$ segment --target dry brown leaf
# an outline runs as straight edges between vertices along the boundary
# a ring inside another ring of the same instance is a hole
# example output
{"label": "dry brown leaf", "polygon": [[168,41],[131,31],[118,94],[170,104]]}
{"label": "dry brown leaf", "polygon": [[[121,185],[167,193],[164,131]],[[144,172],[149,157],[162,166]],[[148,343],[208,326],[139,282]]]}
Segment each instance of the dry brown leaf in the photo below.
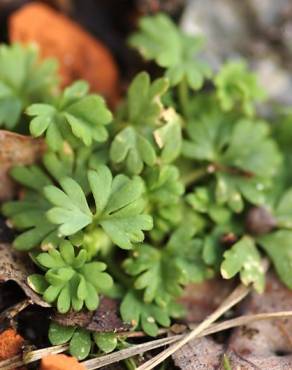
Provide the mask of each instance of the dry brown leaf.
{"label": "dry brown leaf", "polygon": [[45,146],[43,141],[38,139],[33,139],[33,138],[2,130],[0,130],[0,202],[6,200],[11,199],[15,194],[15,186],[9,176],[9,172],[10,168],[16,165],[24,165],[36,162],[44,150]]}
{"label": "dry brown leaf", "polygon": [[[234,330],[231,336],[228,347],[227,355],[233,370],[239,367],[243,370],[259,369],[280,370],[292,369],[292,318],[279,319],[263,321],[258,321]],[[278,311],[291,310],[292,306],[292,291],[282,285],[278,279],[274,274],[269,274],[267,280],[267,286],[264,294],[260,295],[254,292],[250,296],[240,308],[242,314],[254,314],[262,312],[273,312]]]}
{"label": "dry brown leaf", "polygon": [[67,314],[63,314],[57,313],[53,316],[53,320],[64,326],[79,326],[87,329],[91,331],[100,332],[123,332],[129,330],[130,326],[122,322],[122,321],[119,315],[119,306],[117,301],[107,297],[103,297],[97,310],[92,312],[88,311],[76,312],[73,311]]}
{"label": "dry brown leaf", "polygon": [[48,303],[42,300],[27,284],[27,278],[33,271],[29,258],[25,255],[21,253],[14,250],[10,244],[0,243],[0,282],[5,282],[11,280],[15,281],[23,290],[33,303],[43,307],[49,307]]}
{"label": "dry brown leaf", "polygon": [[224,352],[224,348],[222,344],[216,343],[213,339],[209,338],[202,337],[197,339],[190,342],[184,346],[178,351],[172,355],[175,365],[179,368],[185,370],[207,370],[216,369],[221,362],[221,358]]}
{"label": "dry brown leaf", "polygon": [[232,290],[234,286],[233,282],[224,280],[219,278],[215,278],[217,279],[207,280],[198,284],[190,284],[185,288],[183,296],[178,301],[185,307],[186,311],[186,322],[200,322],[206,318],[210,314],[219,306]]}
{"label": "dry brown leaf", "polygon": [[216,321],[233,307],[243,300],[249,293],[251,289],[249,286],[245,286],[241,283],[235,288],[213,313],[212,313],[203,321],[196,327],[187,334],[180,339],[175,343],[170,346],[151,359],[147,361],[137,368],[137,370],[149,370],[154,369],[157,365],[161,364],[164,360],[171,356],[176,352],[180,350],[183,346],[190,342],[194,339],[198,337]]}

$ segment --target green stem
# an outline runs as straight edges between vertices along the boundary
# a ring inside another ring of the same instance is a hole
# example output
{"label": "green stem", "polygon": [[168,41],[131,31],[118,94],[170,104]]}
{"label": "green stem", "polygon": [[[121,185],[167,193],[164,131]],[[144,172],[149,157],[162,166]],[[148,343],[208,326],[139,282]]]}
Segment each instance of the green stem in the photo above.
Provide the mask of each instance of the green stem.
{"label": "green stem", "polygon": [[128,370],[135,370],[137,367],[135,362],[133,358],[129,358],[129,359],[124,360],[124,363]]}
{"label": "green stem", "polygon": [[185,186],[186,187],[187,187],[196,182],[200,180],[207,175],[208,175],[208,171],[206,167],[201,167],[203,168],[199,168],[189,173],[185,176],[182,179]]}
{"label": "green stem", "polygon": [[[135,370],[137,367],[136,363],[134,359],[135,358],[129,358],[122,361],[128,370]],[[131,347],[131,344],[130,344],[123,340],[121,340],[118,346],[119,351],[120,350],[125,349]]]}
{"label": "green stem", "polygon": [[181,109],[182,112],[184,117],[186,118],[188,117],[189,101],[189,96],[188,87],[186,79],[184,79],[179,83],[178,88],[178,96]]}

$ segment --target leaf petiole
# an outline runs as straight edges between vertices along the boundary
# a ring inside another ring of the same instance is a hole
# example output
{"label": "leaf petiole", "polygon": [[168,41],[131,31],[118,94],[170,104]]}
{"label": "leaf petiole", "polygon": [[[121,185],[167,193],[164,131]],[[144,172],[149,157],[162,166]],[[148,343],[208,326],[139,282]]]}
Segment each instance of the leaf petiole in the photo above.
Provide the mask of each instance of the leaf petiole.
{"label": "leaf petiole", "polygon": [[190,107],[189,100],[189,93],[187,81],[185,78],[178,84],[178,97],[181,110],[184,117],[188,117],[189,115],[189,105]]}

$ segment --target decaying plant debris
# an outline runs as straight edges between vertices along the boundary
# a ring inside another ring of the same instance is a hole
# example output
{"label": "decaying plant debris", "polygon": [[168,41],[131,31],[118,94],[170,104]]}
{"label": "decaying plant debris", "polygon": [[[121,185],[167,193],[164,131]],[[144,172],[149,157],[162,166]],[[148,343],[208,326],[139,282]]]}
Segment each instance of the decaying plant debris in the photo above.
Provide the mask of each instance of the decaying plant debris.
{"label": "decaying plant debris", "polygon": [[9,171],[13,166],[21,164],[31,164],[37,161],[43,151],[45,146],[42,140],[35,139],[13,133],[8,131],[0,130],[0,161],[1,165],[0,170],[0,201],[12,199],[16,192],[15,185],[9,176]]}
{"label": "decaying plant debris", "polygon": [[[13,44],[0,46],[0,140],[0,194],[2,218],[0,224],[0,288],[18,292],[11,303],[1,302],[1,329],[15,327],[24,339],[23,352],[0,363],[0,368],[5,370],[36,363],[44,356],[66,352],[75,357],[87,369],[99,368],[117,363],[130,369],[149,370],[161,364],[166,368],[197,369],[263,368],[272,369],[292,368],[290,328],[291,322],[292,181],[287,169],[290,164],[292,136],[290,110],[276,108],[271,116],[263,115],[270,98],[244,60],[229,60],[216,71],[202,56],[204,38],[186,34],[164,12],[140,18],[136,31],[129,37],[129,45],[140,53],[144,60],[156,65],[153,75],[143,71],[134,76],[118,106],[119,85],[117,67],[102,45],[98,51],[108,58],[98,58],[92,50],[97,47],[95,40],[72,22],[45,6],[33,3],[23,8],[11,18],[11,40],[16,41],[37,41],[41,50],[34,45]],[[73,52],[69,42],[52,45],[49,27],[46,35],[39,33],[39,25],[52,19],[58,30],[65,26],[64,39],[74,37],[80,41]],[[92,56],[92,70],[99,62],[111,69],[110,78],[100,69],[106,89],[87,76],[86,64]],[[141,12],[152,12],[155,6],[161,9],[163,4],[140,1]],[[25,19],[36,18],[30,32],[24,32]],[[54,54],[61,62],[61,84],[56,60],[42,58]],[[42,324],[26,325],[37,313]],[[90,56],[80,60],[81,43]],[[73,60],[67,68],[62,51]],[[34,16],[39,11],[43,18]]]}

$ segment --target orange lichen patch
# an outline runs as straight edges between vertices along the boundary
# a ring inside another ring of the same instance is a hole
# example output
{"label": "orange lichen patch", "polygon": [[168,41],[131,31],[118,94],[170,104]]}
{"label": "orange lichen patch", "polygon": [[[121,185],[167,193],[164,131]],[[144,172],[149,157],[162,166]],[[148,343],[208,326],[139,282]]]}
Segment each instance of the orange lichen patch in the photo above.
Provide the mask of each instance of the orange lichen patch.
{"label": "orange lichen patch", "polygon": [[115,104],[118,97],[118,72],[117,67],[111,55],[105,46],[96,40],[73,21],[44,4],[36,3],[32,3],[23,7],[11,16],[9,26],[10,40],[13,42],[19,42],[23,43],[34,42],[40,46],[41,57],[54,57],[58,59],[60,64],[60,72],[62,79],[62,85],[65,86],[77,79],[81,78],[87,80],[90,84],[92,91],[98,92],[108,99],[111,104]]}
{"label": "orange lichen patch", "polygon": [[[0,361],[6,360],[20,353],[21,353],[23,344],[24,344],[24,340],[15,330],[11,328],[6,330],[0,334]],[[21,369],[18,368],[18,370],[21,370]],[[26,369],[22,368],[22,370]]]}
{"label": "orange lichen patch", "polygon": [[40,370],[83,370],[87,369],[74,358],[66,355],[58,354],[60,355],[50,355],[42,359],[41,362]]}

